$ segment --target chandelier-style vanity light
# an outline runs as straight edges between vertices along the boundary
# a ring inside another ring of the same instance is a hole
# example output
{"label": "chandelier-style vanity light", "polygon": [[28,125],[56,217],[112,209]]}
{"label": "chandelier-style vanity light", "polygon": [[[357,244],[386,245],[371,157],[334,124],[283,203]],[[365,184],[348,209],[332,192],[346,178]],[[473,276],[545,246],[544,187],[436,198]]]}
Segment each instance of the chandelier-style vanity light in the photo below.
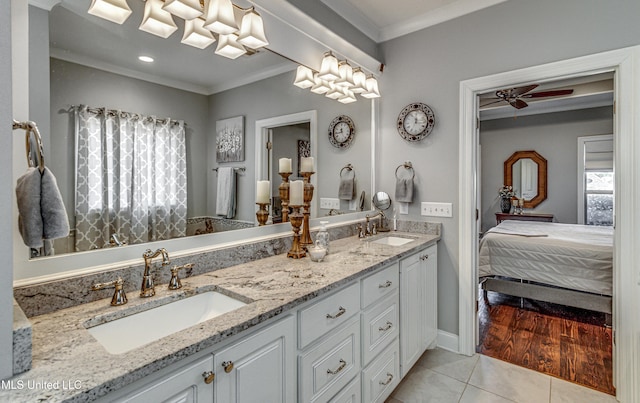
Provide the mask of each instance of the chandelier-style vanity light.
{"label": "chandelier-style vanity light", "polygon": [[298,87],[304,89],[308,89],[312,92],[317,94],[324,95],[329,98],[345,104],[357,101],[356,94],[360,94],[363,98],[375,98],[380,97],[377,80],[371,74],[368,78],[360,67],[353,67],[345,60],[340,61],[330,52],[326,52],[321,63],[320,71],[316,72],[304,65],[299,65],[296,71],[296,75],[293,84]]}
{"label": "chandelier-style vanity light", "polygon": [[[263,20],[254,7],[244,9],[234,4],[229,0],[146,0],[143,18],[139,29],[166,39],[178,29],[173,19],[174,15],[185,20],[182,43],[201,49],[204,49],[218,40],[218,44],[215,53],[225,57],[233,59],[269,44],[265,34]],[[129,7],[126,0],[92,0],[88,13],[121,25],[133,12]]]}

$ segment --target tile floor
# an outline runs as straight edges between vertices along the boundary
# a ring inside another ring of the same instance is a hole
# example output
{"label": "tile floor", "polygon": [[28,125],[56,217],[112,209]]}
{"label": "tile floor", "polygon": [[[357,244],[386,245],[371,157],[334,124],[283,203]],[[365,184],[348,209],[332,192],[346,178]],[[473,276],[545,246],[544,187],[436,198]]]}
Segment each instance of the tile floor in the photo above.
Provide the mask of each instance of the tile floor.
{"label": "tile floor", "polygon": [[486,356],[477,354],[471,357],[461,355],[441,349],[427,351],[420,359],[394,391],[386,403],[506,403],[510,402],[525,403],[615,403],[616,399],[612,396],[553,377]]}

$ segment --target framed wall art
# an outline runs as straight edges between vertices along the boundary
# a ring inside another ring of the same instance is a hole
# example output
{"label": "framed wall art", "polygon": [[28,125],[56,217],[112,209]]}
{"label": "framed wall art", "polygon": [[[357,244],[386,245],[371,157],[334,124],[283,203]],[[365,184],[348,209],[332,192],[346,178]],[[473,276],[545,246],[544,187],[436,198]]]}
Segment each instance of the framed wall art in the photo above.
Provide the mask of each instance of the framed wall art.
{"label": "framed wall art", "polygon": [[216,162],[229,162],[244,161],[245,157],[244,152],[244,121],[243,116],[236,117],[220,120],[216,122]]}
{"label": "framed wall art", "polygon": [[298,177],[301,177],[301,161],[303,157],[310,157],[311,153],[310,145],[310,141],[306,140],[297,140],[298,146]]}

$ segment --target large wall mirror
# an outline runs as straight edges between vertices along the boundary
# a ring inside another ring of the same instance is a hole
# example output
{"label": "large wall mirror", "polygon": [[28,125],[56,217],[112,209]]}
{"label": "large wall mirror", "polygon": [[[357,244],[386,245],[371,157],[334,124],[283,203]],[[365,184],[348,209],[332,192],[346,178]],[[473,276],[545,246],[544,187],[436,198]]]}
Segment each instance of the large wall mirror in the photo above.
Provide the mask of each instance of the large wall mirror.
{"label": "large wall mirror", "polygon": [[508,186],[512,186],[518,199],[524,199],[524,208],[534,208],[547,198],[547,160],[535,151],[517,151],[510,156],[504,163],[504,183]]}
{"label": "large wall mirror", "polygon": [[[175,18],[178,30],[166,40],[138,30],[145,2],[129,2],[134,14],[121,26],[87,14],[89,2],[63,0],[49,10],[29,5],[29,117],[38,123],[43,137],[47,165],[56,176],[72,228],[71,236],[56,241],[53,256],[32,257],[23,267],[16,266],[14,280],[23,280],[43,275],[52,275],[67,270],[66,256],[85,254],[121,256],[114,259],[105,258],[111,265],[141,253],[155,239],[149,236],[138,243],[124,236],[106,237],[110,242],[79,249],[77,240],[83,236],[76,227],[77,172],[85,159],[76,148],[79,107],[102,108],[184,123],[184,144],[186,156],[186,209],[190,227],[187,234],[198,241],[169,244],[169,251],[238,240],[247,238],[233,233],[256,229],[255,210],[256,172],[255,150],[265,146],[254,133],[256,121],[307,111],[315,111],[318,120],[311,137],[317,138],[316,185],[313,203],[316,216],[325,216],[330,212],[319,208],[319,197],[337,197],[340,179],[337,167],[352,164],[358,172],[358,190],[372,194],[372,102],[365,99],[346,105],[293,86],[296,64],[290,58],[266,49],[232,60],[214,54],[215,44],[203,50],[181,44],[183,21]],[[220,162],[216,160],[216,128],[219,123],[234,117],[242,117],[244,157],[242,161]],[[216,212],[218,171],[220,167],[236,167],[236,212],[232,219],[222,219]],[[350,149],[342,150],[331,146],[326,135],[329,122],[338,115],[349,115],[358,127],[356,137]],[[348,203],[341,203],[341,220],[353,212]],[[267,36],[278,20],[272,17],[265,25]],[[139,60],[139,56],[150,56],[155,60],[150,63]],[[28,256],[27,248],[20,244],[20,255]],[[277,233],[279,229],[273,228],[264,233]],[[277,224],[284,232],[287,224]]]}

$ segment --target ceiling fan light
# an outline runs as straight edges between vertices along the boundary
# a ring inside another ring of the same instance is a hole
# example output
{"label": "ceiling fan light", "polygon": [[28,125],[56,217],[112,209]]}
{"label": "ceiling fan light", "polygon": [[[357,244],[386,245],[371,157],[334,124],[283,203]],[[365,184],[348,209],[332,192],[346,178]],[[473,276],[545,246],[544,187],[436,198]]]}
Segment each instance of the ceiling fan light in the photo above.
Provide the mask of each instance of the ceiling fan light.
{"label": "ceiling fan light", "polygon": [[185,20],[184,34],[181,43],[189,45],[200,49],[204,49],[216,41],[216,40],[211,31],[204,28],[204,20],[197,18],[192,20]]}
{"label": "ceiling fan light", "polygon": [[222,56],[226,57],[230,59],[235,59],[245,54],[246,50],[237,40],[237,36],[234,34],[225,35],[221,34],[218,39],[218,45],[215,53]]}
{"label": "ceiling fan light", "polygon": [[326,52],[321,63],[321,67],[319,73],[319,77],[324,80],[333,81],[340,78],[339,68],[338,67],[338,59],[330,52]]}
{"label": "ceiling fan light", "polygon": [[345,94],[344,96],[337,99],[338,101],[344,104],[347,104],[358,101],[355,95],[352,91],[348,90],[345,90]]}
{"label": "ceiling fan light", "polygon": [[340,77],[333,83],[336,85],[347,88],[350,88],[354,86],[353,73],[353,69],[346,60],[339,62],[339,71]]}
{"label": "ceiling fan light", "polygon": [[336,100],[345,96],[345,91],[343,87],[337,86],[333,84],[330,84],[331,89],[325,94],[326,97],[332,99]]}
{"label": "ceiling fan light", "polygon": [[353,78],[354,86],[350,90],[354,93],[361,93],[366,91],[366,74],[362,71],[360,67],[353,68]]}
{"label": "ceiling fan light", "polygon": [[313,71],[309,68],[303,65],[299,65],[296,72],[296,76],[293,84],[298,87],[303,89],[310,88],[315,84],[314,76]]}
{"label": "ceiling fan light", "polygon": [[163,4],[164,4],[162,0],[146,0],[145,5],[144,14],[142,22],[139,28],[141,30],[163,38],[169,37],[172,33],[176,31],[177,27],[170,13],[162,8]]}
{"label": "ceiling fan light", "polygon": [[366,86],[367,90],[366,91],[361,93],[361,96],[367,98],[376,98],[380,97],[380,92],[379,92],[377,80],[372,76],[371,76],[366,79]]}
{"label": "ceiling fan light", "polygon": [[200,3],[200,0],[165,0],[164,4],[163,9],[185,20],[185,21],[192,20],[203,15],[203,9]]}
{"label": "ceiling fan light", "polygon": [[238,31],[238,25],[236,21],[234,10],[234,6],[230,0],[211,0],[207,1],[205,0],[205,23],[204,28],[222,35],[228,35]]}
{"label": "ceiling fan light", "polygon": [[324,94],[328,92],[331,88],[330,84],[326,81],[319,78],[318,73],[314,73],[314,84],[310,89],[310,91],[316,94]]}
{"label": "ceiling fan light", "polygon": [[131,15],[132,11],[125,0],[93,0],[89,8],[88,13],[115,23],[122,24]]}
{"label": "ceiling fan light", "polygon": [[253,7],[243,15],[240,27],[240,31],[238,39],[238,42],[252,49],[257,49],[268,45],[269,43],[266,38],[264,30],[264,25],[261,16],[257,13]]}

